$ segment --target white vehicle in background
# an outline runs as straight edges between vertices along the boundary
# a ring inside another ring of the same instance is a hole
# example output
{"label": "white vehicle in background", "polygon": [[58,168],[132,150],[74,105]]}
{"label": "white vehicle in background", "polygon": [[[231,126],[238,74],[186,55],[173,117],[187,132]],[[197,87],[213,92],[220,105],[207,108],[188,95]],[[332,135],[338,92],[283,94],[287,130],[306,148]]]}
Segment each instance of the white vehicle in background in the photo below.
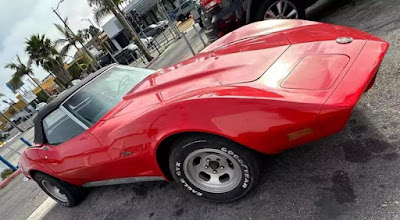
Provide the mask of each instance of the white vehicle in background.
{"label": "white vehicle in background", "polygon": [[[141,40],[145,47],[147,47],[153,42],[154,38],[152,37],[149,37],[145,38],[141,38]],[[138,46],[134,43],[130,43],[130,44],[123,49],[123,50],[128,49],[133,51],[138,50]]]}
{"label": "white vehicle in background", "polygon": [[41,103],[37,104],[36,109],[36,111],[38,111],[44,107],[47,103],[43,102],[39,102]]}

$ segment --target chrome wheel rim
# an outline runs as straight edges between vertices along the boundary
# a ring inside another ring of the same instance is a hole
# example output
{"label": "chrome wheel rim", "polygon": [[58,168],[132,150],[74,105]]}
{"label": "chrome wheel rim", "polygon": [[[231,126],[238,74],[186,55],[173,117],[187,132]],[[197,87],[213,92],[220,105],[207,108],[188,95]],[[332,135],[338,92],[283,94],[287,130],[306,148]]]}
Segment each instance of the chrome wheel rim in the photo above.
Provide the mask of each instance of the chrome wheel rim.
{"label": "chrome wheel rim", "polygon": [[66,195],[61,192],[59,188],[48,181],[46,180],[42,180],[42,185],[47,192],[58,200],[62,202],[68,202],[68,199]]}
{"label": "chrome wheel rim", "polygon": [[230,155],[220,150],[209,148],[205,148],[194,151],[185,158],[183,165],[183,169],[188,180],[196,187],[204,191],[212,193],[224,193],[232,190],[238,186],[242,178],[242,170],[238,162]]}
{"label": "chrome wheel rim", "polygon": [[291,2],[287,0],[281,0],[272,4],[267,10],[264,16],[264,20],[273,19],[298,19],[299,14],[298,11],[297,7]]}

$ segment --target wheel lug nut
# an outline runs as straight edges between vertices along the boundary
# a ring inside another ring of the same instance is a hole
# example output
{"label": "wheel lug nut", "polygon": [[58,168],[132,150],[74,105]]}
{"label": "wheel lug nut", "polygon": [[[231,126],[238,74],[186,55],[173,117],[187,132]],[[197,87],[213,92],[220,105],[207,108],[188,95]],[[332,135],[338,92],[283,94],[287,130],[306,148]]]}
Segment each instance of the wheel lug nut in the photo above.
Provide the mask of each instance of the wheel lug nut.
{"label": "wheel lug nut", "polygon": [[206,170],[208,167],[206,164],[205,166]]}
{"label": "wheel lug nut", "polygon": [[223,167],[222,165],[220,168],[221,170],[225,168]]}
{"label": "wheel lug nut", "polygon": [[208,158],[205,160],[208,162],[210,162],[210,159]]}
{"label": "wheel lug nut", "polygon": [[216,171],[215,169],[213,172],[214,174],[218,172]]}

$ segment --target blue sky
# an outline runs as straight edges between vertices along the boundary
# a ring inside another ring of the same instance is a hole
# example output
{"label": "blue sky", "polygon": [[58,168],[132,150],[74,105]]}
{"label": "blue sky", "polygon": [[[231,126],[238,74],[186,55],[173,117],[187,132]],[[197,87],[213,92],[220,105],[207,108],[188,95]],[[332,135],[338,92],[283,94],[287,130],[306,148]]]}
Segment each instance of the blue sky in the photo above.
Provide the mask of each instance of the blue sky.
{"label": "blue sky", "polygon": [[[0,92],[5,94],[10,97],[14,97],[10,90],[6,87],[5,83],[11,79],[12,71],[4,68],[5,64],[13,61],[18,53],[25,63],[28,58],[24,51],[25,47],[24,42],[33,34],[44,34],[53,40],[60,36],[52,23],[61,23],[51,9],[51,7],[56,7],[58,0],[0,0]],[[64,17],[68,17],[68,23],[75,32],[80,29],[87,28],[90,24],[86,21],[81,21],[81,19],[86,18],[93,20],[92,8],[89,7],[86,0],[64,0],[59,9],[60,14]],[[40,68],[34,67],[35,78],[43,79],[49,74]],[[105,18],[103,23],[110,18]],[[3,103],[1,108],[5,107]]]}

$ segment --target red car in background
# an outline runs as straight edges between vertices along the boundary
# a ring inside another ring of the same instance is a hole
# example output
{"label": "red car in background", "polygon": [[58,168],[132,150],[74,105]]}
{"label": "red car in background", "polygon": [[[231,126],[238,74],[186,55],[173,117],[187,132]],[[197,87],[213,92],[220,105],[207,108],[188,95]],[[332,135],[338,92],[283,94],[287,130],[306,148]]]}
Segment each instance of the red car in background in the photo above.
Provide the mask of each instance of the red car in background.
{"label": "red car in background", "polygon": [[206,35],[210,42],[214,41],[225,34],[230,32],[244,25],[252,22],[273,19],[305,19],[305,9],[315,3],[318,0],[200,0],[201,7],[200,12],[202,24]]}
{"label": "red car in background", "polygon": [[273,20],[250,24],[228,34],[212,44],[196,56],[167,68],[156,71],[123,66],[109,66],[94,73],[75,86],[63,92],[54,100],[40,110],[35,120],[35,146],[24,151],[18,164],[27,178],[33,178],[48,195],[65,206],[75,206],[85,197],[84,188],[105,185],[160,180],[174,181],[193,195],[210,201],[232,201],[245,195],[256,185],[259,174],[257,154],[275,154],[338,132],[345,126],[359,97],[372,86],[380,64],[389,46],[387,42],[368,34],[351,28],[301,20]]}

